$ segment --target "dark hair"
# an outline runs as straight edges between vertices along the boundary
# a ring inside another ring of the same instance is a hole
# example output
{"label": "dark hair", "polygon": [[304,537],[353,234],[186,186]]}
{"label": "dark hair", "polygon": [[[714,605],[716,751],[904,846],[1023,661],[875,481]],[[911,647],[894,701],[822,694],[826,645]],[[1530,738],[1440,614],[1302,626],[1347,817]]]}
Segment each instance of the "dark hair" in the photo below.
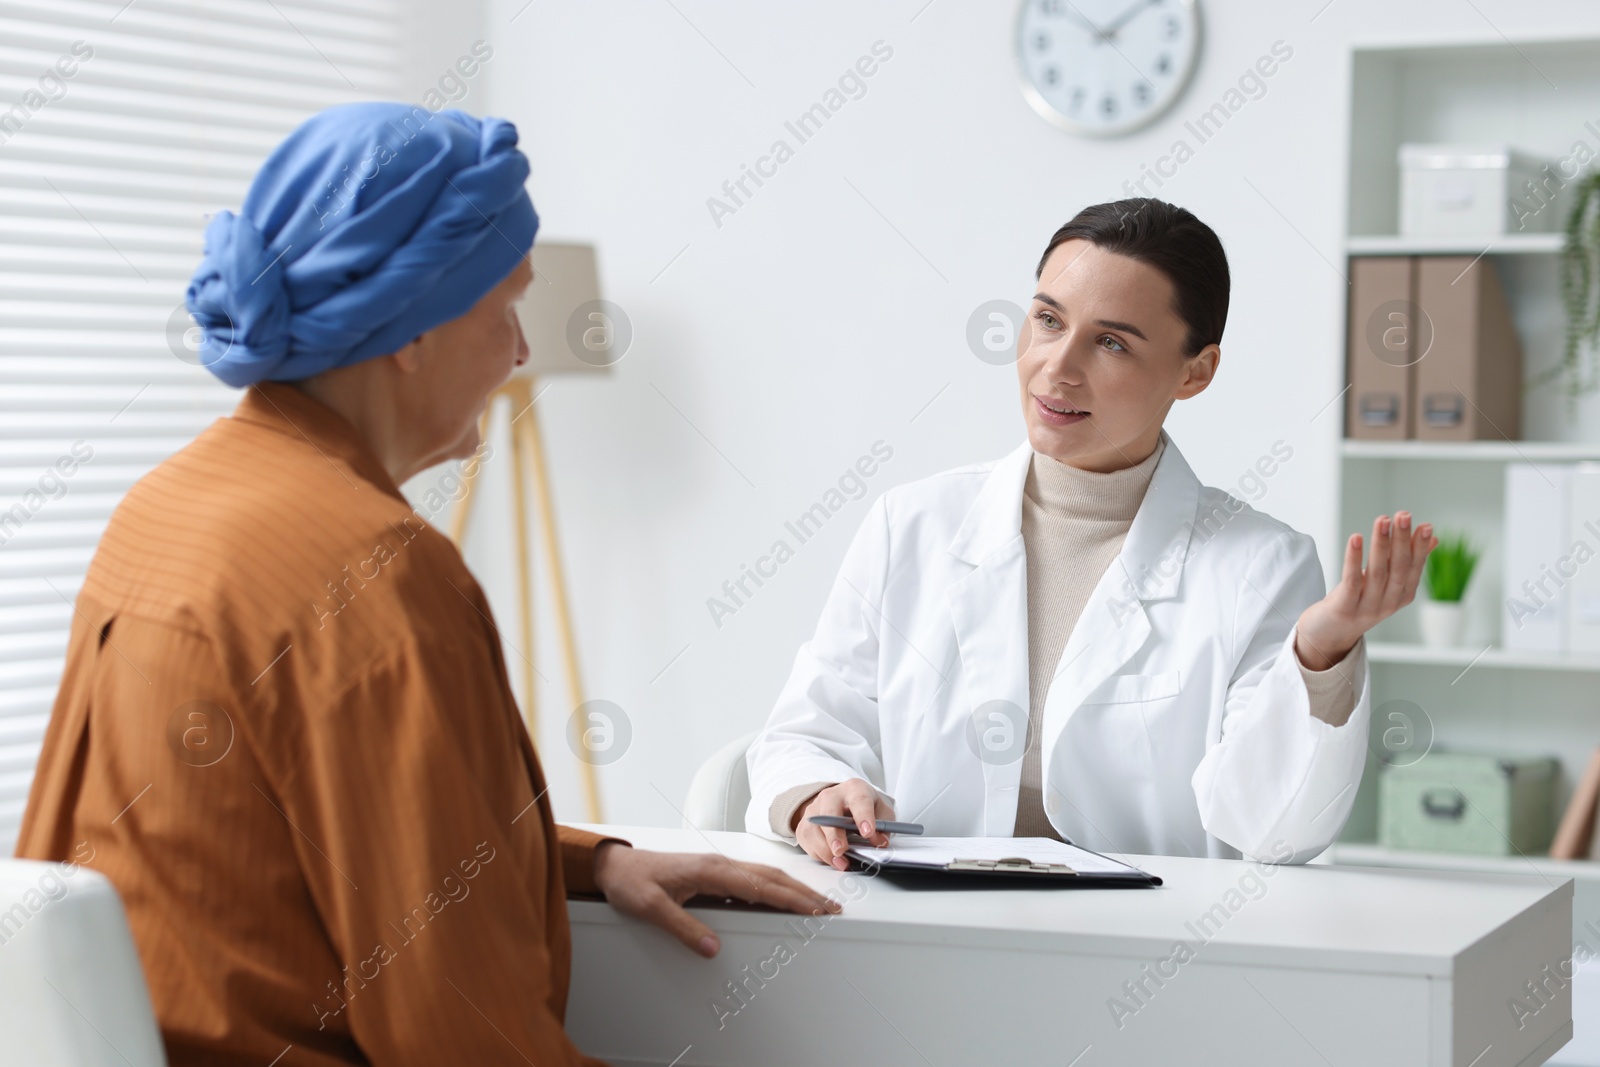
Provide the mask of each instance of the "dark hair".
{"label": "dark hair", "polygon": [[1175,311],[1188,327],[1186,355],[1195,355],[1208,344],[1220,344],[1228,311],[1230,277],[1224,249],[1213,230],[1187,210],[1153,198],[1132,198],[1088,206],[1054,233],[1036,269],[1036,279],[1042,276],[1045,263],[1056,246],[1070,239],[1084,239],[1107,251],[1123,255],[1156,268],[1169,279],[1175,289]]}

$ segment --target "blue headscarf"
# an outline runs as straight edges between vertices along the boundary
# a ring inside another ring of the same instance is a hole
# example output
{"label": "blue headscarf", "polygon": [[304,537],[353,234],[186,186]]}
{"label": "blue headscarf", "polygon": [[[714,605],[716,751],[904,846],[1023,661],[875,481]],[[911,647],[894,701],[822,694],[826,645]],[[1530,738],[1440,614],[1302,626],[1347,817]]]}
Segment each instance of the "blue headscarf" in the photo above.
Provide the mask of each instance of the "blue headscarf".
{"label": "blue headscarf", "polygon": [[238,387],[264,380],[295,380],[398,350],[421,333],[464,314],[511,272],[532,247],[539,220],[524,186],[530,168],[511,123],[451,109],[433,113],[405,103],[366,102],[334,106],[305,121],[270,155],[253,181],[239,213],[219,211],[206,228],[204,256],[187,289],[186,306],[203,331],[199,358],[222,382]]}

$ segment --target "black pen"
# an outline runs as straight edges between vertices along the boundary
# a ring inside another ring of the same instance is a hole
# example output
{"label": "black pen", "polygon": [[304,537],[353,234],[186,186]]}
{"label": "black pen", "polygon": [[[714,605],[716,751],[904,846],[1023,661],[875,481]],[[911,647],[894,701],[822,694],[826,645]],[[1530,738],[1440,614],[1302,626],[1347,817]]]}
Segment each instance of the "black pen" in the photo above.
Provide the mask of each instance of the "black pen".
{"label": "black pen", "polygon": [[[921,835],[924,831],[923,824],[882,820],[872,820],[876,831],[886,834]],[[809,823],[821,826],[843,829],[859,833],[859,824],[848,817],[825,815],[808,816]]]}

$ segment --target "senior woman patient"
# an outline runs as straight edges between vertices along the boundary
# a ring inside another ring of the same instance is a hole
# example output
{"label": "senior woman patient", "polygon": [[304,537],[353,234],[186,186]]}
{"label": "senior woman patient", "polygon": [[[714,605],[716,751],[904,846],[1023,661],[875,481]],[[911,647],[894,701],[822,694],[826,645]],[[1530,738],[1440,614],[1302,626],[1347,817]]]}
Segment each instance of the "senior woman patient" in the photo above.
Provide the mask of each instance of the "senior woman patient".
{"label": "senior woman patient", "polygon": [[66,665],[22,827],[18,856],[63,860],[83,843],[123,898],[171,1063],[293,1066],[588,1063],[563,1032],[571,949],[564,894],[599,891],[617,908],[657,923],[708,957],[718,942],[680,903],[703,891],[810,913],[837,910],[831,902],[772,868],[707,856],[656,854],[554,824],[545,778],[513,698],[488,602],[453,544],[414,512],[398,487],[427,466],[476,455],[479,419],[489,395],[529,353],[516,316],[538,220],[523,185],[530,171],[509,122],[370,102],[333,108],[308,120],[268,157],[237,214],[223,210],[212,221],[187,300],[204,333],[201,360],[228,385],[249,386],[237,408],[140,481],[113,514],[78,596]]}
{"label": "senior woman patient", "polygon": [[[849,548],[812,638],[802,646],[766,727],[747,755],[753,796],[745,821],[750,832],[798,842],[812,857],[844,869],[845,832],[808,823],[809,815],[846,815],[878,844],[877,819],[921,821],[930,835],[1049,836],[1101,851],[1305,862],[1333,842],[1348,816],[1365,763],[1371,690],[1362,634],[1412,600],[1425,558],[1438,541],[1405,510],[1375,518],[1365,568],[1361,534],[1346,539],[1341,580],[1327,593],[1313,538],[1197,479],[1162,422],[1174,403],[1198,395],[1216,379],[1229,297],[1228,263],[1217,235],[1186,209],[1143,198],[1090,206],[1053,234],[1041,258],[1016,364],[1027,440],[1008,455],[895,488],[876,501]],[[1264,430],[1257,444],[1270,470],[1293,450]]]}

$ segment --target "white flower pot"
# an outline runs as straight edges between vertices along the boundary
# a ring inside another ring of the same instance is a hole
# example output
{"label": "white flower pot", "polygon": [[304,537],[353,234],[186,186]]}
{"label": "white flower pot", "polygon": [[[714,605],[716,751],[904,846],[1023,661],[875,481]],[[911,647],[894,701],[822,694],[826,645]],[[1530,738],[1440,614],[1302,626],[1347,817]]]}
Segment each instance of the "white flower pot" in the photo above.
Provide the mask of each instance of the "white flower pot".
{"label": "white flower pot", "polygon": [[1426,600],[1419,602],[1420,612],[1420,625],[1422,640],[1425,647],[1436,648],[1452,648],[1460,644],[1465,616],[1462,603]]}

